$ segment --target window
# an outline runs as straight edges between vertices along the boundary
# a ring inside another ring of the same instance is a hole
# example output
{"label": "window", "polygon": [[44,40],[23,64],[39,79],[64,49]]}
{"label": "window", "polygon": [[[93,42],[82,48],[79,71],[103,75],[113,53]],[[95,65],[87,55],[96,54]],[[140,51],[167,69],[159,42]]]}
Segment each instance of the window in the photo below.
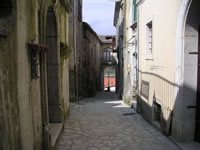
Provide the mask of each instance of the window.
{"label": "window", "polygon": [[11,2],[13,1],[9,0],[4,0],[0,2],[0,18],[6,17],[11,14],[12,8],[12,3]]}
{"label": "window", "polygon": [[113,53],[111,49],[105,49],[104,54],[104,61],[112,61]]}
{"label": "window", "polygon": [[82,19],[82,6],[80,0],[78,3],[78,19],[81,23]]}
{"label": "window", "polygon": [[132,9],[133,13],[132,16],[133,14],[133,22],[134,24],[137,20],[137,13],[136,0],[133,0],[133,5]]}
{"label": "window", "polygon": [[16,8],[16,4],[15,0],[1,0],[0,5],[0,38],[3,37],[7,37],[16,24],[16,20],[12,17],[10,16],[14,16],[16,15],[16,11],[14,11]]}
{"label": "window", "polygon": [[152,25],[152,21],[148,23],[147,26],[147,53],[146,51],[147,55],[152,55],[153,49],[153,32]]}

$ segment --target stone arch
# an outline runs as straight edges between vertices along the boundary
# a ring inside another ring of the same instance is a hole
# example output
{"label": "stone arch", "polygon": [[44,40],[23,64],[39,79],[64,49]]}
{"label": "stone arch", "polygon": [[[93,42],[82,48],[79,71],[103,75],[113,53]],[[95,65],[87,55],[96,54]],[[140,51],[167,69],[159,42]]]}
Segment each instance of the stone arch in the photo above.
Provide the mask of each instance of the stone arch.
{"label": "stone arch", "polygon": [[60,59],[59,40],[59,34],[58,22],[54,8],[55,7],[49,7],[47,12],[46,27],[46,40],[48,48],[49,48],[47,52],[47,76],[48,96],[48,101],[49,119],[50,123],[62,122],[62,115],[60,93],[61,88],[60,85],[61,85],[60,80]]}
{"label": "stone arch", "polygon": [[175,86],[176,84],[175,91],[175,99],[173,119],[172,128],[172,133],[175,138],[181,141],[185,141],[194,140],[195,136],[195,119],[196,109],[188,109],[192,106],[196,106],[197,94],[197,83],[198,61],[198,55],[191,55],[191,52],[198,52],[199,29],[200,23],[200,18],[198,18],[200,3],[198,0],[182,0],[179,12],[177,21],[176,46],[176,55]]}

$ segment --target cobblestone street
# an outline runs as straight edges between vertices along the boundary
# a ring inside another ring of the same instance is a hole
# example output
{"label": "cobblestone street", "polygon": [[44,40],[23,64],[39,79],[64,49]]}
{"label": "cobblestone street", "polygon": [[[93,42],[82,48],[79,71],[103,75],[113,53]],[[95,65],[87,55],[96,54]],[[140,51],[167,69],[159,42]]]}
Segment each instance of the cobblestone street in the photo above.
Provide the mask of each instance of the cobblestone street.
{"label": "cobblestone street", "polygon": [[98,93],[96,97],[82,100],[80,103],[75,103],[71,104],[70,115],[68,119],[65,123],[63,132],[61,135],[56,147],[56,150],[178,150],[175,144],[168,139],[168,138],[158,131],[143,119],[141,115],[135,113],[134,109],[132,109],[128,106],[122,103],[122,101],[117,99],[113,93]]}

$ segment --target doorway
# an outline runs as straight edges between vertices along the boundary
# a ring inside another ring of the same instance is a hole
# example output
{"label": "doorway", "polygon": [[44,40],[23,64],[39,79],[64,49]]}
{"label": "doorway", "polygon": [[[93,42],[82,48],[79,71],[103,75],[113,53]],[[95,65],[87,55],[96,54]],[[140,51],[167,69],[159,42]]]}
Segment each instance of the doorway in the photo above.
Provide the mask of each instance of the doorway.
{"label": "doorway", "polygon": [[52,123],[58,123],[62,122],[62,113],[60,101],[60,75],[59,58],[58,39],[58,35],[56,17],[54,11],[52,7],[51,6],[48,10],[47,17],[47,26],[46,31],[48,49],[47,54],[47,76],[48,96],[48,104],[49,118],[49,122]]}
{"label": "doorway", "polygon": [[104,90],[110,92],[115,92],[116,90],[116,75],[115,66],[107,66],[106,68],[105,66],[104,73]]}
{"label": "doorway", "polygon": [[196,107],[196,118],[195,123],[196,121],[195,126],[195,140],[199,142],[200,142],[200,28],[199,26],[198,46],[198,68],[197,83],[197,92]]}
{"label": "doorway", "polygon": [[200,65],[199,67],[200,61],[200,54],[199,56],[200,48],[200,32],[199,28],[200,24],[199,10],[200,6],[200,2],[197,0],[192,0],[188,8],[188,13],[186,17],[185,27],[184,40],[184,70],[183,91],[183,112],[184,112],[183,116],[184,120],[183,119],[184,126],[183,124],[184,130],[185,137],[188,141],[191,140],[200,141],[200,114],[199,116],[200,106],[199,102],[200,98]]}

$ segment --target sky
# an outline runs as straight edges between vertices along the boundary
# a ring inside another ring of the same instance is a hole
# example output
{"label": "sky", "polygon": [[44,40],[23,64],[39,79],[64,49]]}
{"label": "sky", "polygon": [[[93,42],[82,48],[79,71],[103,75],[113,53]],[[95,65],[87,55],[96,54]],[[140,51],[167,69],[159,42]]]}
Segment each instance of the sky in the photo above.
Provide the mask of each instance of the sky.
{"label": "sky", "polygon": [[116,31],[114,25],[113,27],[113,23],[114,11],[115,3],[109,0],[83,0],[83,21],[84,21],[90,24],[94,31],[101,35],[114,35]]}

